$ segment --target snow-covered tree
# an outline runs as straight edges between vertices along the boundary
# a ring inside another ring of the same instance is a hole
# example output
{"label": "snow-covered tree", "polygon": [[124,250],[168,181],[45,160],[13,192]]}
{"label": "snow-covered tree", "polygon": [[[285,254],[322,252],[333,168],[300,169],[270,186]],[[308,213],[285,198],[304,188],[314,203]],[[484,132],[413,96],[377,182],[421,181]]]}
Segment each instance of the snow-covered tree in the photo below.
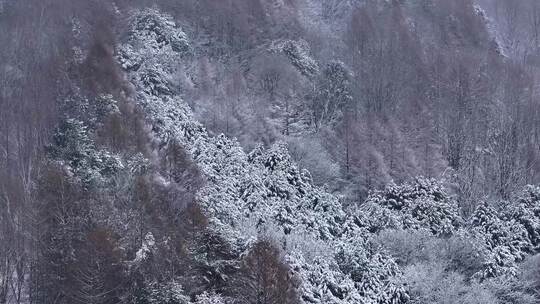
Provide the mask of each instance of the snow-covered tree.
{"label": "snow-covered tree", "polygon": [[191,48],[186,35],[182,30],[177,27],[172,17],[162,13],[157,10],[148,8],[134,15],[135,17],[131,20],[132,28],[132,34],[131,39],[135,38],[139,41],[151,44],[146,46],[157,50],[169,47],[175,52],[184,54],[189,52]]}
{"label": "snow-covered tree", "polygon": [[460,217],[456,202],[448,195],[443,187],[435,181],[430,179],[418,178],[414,183],[399,185],[391,184],[381,191],[374,191],[360,208],[359,216],[363,219],[363,223],[369,230],[374,232],[386,229],[425,229],[436,235],[450,235],[458,229],[463,221]]}
{"label": "snow-covered tree", "polygon": [[298,70],[304,75],[308,77],[311,77],[318,73],[319,69],[317,62],[311,57],[310,52],[309,46],[307,42],[303,40],[298,41],[288,40],[276,40],[278,41],[273,41],[270,47],[270,51],[274,52],[283,53]]}
{"label": "snow-covered tree", "polygon": [[63,164],[67,165],[69,170],[87,186],[105,181],[124,168],[121,159],[117,156],[105,150],[99,150],[91,138],[88,129],[83,122],[76,119],[68,118],[59,126],[54,135],[52,144],[48,148],[51,158]]}
{"label": "snow-covered tree", "polygon": [[176,282],[170,282],[168,283],[159,284],[157,283],[151,284],[146,292],[147,294],[142,297],[137,299],[139,303],[158,304],[187,304],[191,303],[191,302],[188,296],[186,296],[182,286]]}
{"label": "snow-covered tree", "polygon": [[503,275],[515,275],[518,263],[524,260],[526,256],[532,249],[532,245],[526,230],[521,224],[513,219],[506,221],[499,212],[486,203],[482,203],[477,207],[470,220],[471,232],[474,238],[478,239],[481,243],[487,259],[485,270],[478,274],[482,278],[488,278]]}
{"label": "snow-covered tree", "polygon": [[206,293],[206,292],[196,297],[196,304],[226,304],[225,300],[221,296],[214,293]]}
{"label": "snow-covered tree", "polygon": [[525,227],[527,231],[530,240],[535,251],[540,250],[540,187],[530,185],[525,187],[525,188],[513,202],[509,204],[509,208],[505,211],[505,215],[508,220],[515,220]]}

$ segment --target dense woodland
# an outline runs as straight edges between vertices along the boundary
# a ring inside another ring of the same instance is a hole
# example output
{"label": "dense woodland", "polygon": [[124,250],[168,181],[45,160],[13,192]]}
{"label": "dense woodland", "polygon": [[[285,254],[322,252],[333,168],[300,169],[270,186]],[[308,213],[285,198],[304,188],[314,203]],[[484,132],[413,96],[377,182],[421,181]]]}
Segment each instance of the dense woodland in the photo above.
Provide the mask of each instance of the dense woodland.
{"label": "dense woodland", "polygon": [[531,0],[0,0],[0,304],[191,304],[399,304],[403,303],[529,304],[540,303],[540,1]]}

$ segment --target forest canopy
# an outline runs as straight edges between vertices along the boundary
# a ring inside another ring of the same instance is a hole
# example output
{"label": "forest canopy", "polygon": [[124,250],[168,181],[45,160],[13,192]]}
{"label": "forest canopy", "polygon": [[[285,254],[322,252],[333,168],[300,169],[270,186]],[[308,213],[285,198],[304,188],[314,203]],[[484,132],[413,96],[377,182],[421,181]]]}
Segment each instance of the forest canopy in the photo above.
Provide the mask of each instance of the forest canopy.
{"label": "forest canopy", "polygon": [[45,303],[116,304],[296,304],[507,303],[531,304],[540,302],[540,93],[540,2],[533,0],[127,0],[0,0],[0,304]]}

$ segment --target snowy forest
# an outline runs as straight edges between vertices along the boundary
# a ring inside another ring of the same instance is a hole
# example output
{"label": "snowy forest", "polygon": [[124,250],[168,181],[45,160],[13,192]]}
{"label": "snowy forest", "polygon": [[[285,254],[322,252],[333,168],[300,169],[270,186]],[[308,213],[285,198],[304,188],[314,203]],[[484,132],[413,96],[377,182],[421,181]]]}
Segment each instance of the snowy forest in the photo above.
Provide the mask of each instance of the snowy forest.
{"label": "snowy forest", "polygon": [[519,304],[540,304],[540,0],[0,0],[0,304]]}

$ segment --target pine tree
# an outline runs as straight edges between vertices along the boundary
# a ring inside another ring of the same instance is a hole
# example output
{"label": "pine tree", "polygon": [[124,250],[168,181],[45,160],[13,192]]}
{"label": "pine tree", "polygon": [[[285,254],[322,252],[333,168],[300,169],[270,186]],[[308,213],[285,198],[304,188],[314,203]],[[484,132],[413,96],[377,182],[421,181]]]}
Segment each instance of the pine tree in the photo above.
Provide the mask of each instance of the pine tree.
{"label": "pine tree", "polygon": [[477,275],[484,279],[498,276],[506,274],[515,275],[518,263],[521,262],[532,249],[532,245],[524,226],[512,219],[506,221],[499,212],[486,203],[482,203],[477,207],[470,220],[470,227],[473,237],[479,240],[487,257],[485,269]]}
{"label": "pine tree", "polygon": [[68,169],[87,186],[98,183],[104,182],[122,169],[123,165],[119,157],[105,150],[101,150],[97,149],[94,142],[90,137],[88,129],[83,122],[76,119],[68,118],[58,127],[53,136],[52,142],[48,147],[48,151],[52,159],[62,164],[67,165]]}
{"label": "pine tree", "polygon": [[365,203],[361,206],[359,217],[364,219],[364,224],[373,232],[385,229],[425,229],[438,236],[451,235],[461,226],[463,221],[459,214],[456,202],[451,199],[442,186],[434,180],[419,178],[415,182],[399,185],[391,184],[381,191],[375,191],[367,198]]}
{"label": "pine tree", "polygon": [[535,251],[538,252],[540,249],[540,187],[529,185],[520,193],[515,202],[509,204],[509,208],[505,213],[509,219],[514,219],[524,226],[527,232]]}

